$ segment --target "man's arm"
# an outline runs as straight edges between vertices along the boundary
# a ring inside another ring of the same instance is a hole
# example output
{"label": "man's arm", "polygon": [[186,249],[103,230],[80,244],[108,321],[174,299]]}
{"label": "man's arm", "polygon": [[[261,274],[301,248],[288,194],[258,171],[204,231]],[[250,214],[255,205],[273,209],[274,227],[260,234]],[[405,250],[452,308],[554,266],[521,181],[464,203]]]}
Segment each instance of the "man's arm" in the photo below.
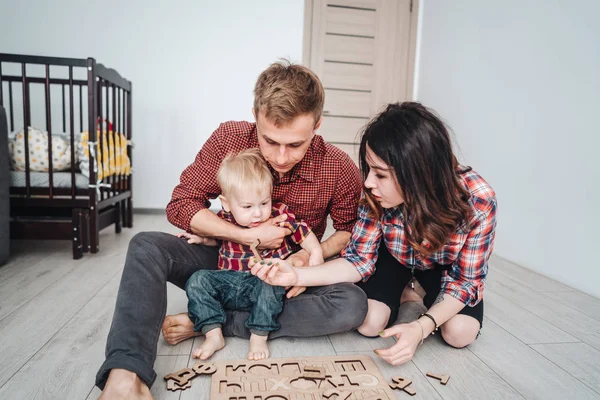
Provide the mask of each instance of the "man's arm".
{"label": "man's arm", "polygon": [[217,216],[215,213],[208,209],[204,209],[197,212],[192,219],[190,225],[192,232],[200,236],[207,237],[212,237],[216,239],[232,241],[243,244],[251,245],[252,241],[251,240],[248,244],[244,237],[244,229],[228,222]]}
{"label": "man's arm", "polygon": [[344,231],[337,231],[324,241],[321,244],[324,259],[330,258],[339,254],[343,248],[347,245],[351,237],[351,233]]}
{"label": "man's arm", "polygon": [[231,241],[250,246],[257,238],[261,243],[261,248],[276,248],[280,247],[284,237],[290,233],[288,229],[277,226],[278,223],[285,221],[287,215],[282,215],[268,220],[257,227],[248,229],[237,226],[222,219],[211,211],[206,208],[197,212],[191,220],[191,229],[195,234],[205,237],[211,237],[217,239]]}
{"label": "man's arm", "polygon": [[322,244],[324,256],[327,259],[340,253],[350,240],[352,231],[357,219],[357,212],[363,185],[360,173],[357,167],[347,154],[343,153],[340,162],[341,167],[339,168],[340,174],[336,181],[337,183],[331,203],[331,210],[330,215],[333,222],[333,226],[336,232],[326,240]]}

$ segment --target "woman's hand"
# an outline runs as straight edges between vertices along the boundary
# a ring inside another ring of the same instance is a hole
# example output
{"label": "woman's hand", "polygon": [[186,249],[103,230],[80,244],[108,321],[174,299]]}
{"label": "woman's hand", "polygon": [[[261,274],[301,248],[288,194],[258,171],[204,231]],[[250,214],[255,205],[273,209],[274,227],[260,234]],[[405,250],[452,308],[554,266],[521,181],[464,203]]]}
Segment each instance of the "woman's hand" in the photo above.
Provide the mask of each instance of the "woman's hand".
{"label": "woman's hand", "polygon": [[251,269],[251,273],[269,284],[275,286],[281,286],[285,287],[290,286],[296,286],[298,278],[297,273],[293,266],[288,263],[287,261],[279,259],[266,259],[258,262],[255,258],[252,258],[249,263],[249,268]]}
{"label": "woman's hand", "polygon": [[422,339],[422,331],[418,321],[411,322],[413,323],[395,325],[381,332],[380,336],[385,337],[396,336],[398,342],[386,349],[378,349],[374,351],[378,356],[390,364],[395,365],[399,365],[411,360],[414,355],[415,351]]}

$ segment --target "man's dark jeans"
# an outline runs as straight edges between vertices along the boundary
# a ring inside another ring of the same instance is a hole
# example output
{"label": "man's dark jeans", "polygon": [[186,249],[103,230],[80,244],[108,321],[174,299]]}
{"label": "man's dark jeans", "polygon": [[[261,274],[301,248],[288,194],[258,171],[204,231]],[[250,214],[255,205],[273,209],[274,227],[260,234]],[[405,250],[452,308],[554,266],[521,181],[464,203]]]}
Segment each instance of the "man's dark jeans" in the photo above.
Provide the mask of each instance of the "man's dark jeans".
{"label": "man's dark jeans", "polygon": [[[116,303],[113,319],[106,346],[106,359],[97,374],[96,385],[102,390],[112,368],[124,369],[135,372],[150,388],[156,377],[153,367],[156,356],[158,340],[167,305],[167,292],[166,283],[170,282],[183,289],[190,276],[200,269],[217,269],[218,248],[187,244],[186,240],[162,232],[143,232],[136,235],[130,242]],[[367,312],[366,294],[358,287],[350,282],[328,286],[308,288],[303,294],[285,301],[284,309],[278,318],[281,328],[271,334],[271,338],[288,336],[297,337],[308,337],[324,335],[352,330],[362,325]],[[249,316],[248,311],[227,312],[227,320],[223,327],[223,335],[249,338],[250,333],[245,324]]]}
{"label": "man's dark jeans", "polygon": [[194,273],[187,282],[185,288],[188,299],[188,310],[189,316],[194,325],[194,330],[205,334],[209,331],[218,327],[222,327],[226,320],[226,310],[241,311],[249,311],[250,315],[245,325],[251,333],[266,337],[270,332],[278,330],[280,326],[276,320],[283,307],[283,298],[285,294],[285,288],[278,286],[272,286],[247,272],[228,270],[201,270]]}

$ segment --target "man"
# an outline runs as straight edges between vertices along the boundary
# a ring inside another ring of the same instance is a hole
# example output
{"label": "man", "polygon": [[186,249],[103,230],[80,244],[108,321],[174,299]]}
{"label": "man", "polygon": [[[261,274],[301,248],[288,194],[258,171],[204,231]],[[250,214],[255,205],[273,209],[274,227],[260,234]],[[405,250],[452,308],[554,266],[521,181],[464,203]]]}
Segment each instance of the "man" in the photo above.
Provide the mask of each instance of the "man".
{"label": "man", "polygon": [[[324,99],[324,90],[317,76],[305,67],[282,62],[273,64],[260,74],[254,90],[255,97],[253,111],[256,122],[225,122],[211,135],[196,157],[195,162],[185,169],[167,207],[168,220],[180,228],[200,236],[232,241],[249,245],[259,238],[262,248],[278,248],[289,231],[278,226],[279,219],[272,219],[256,227],[245,229],[226,222],[209,210],[209,200],[221,194],[215,175],[222,160],[227,154],[258,147],[274,176],[273,200],[287,204],[298,220],[304,220],[321,241],[329,215],[337,232],[321,243],[324,259],[337,255],[348,242],[355,220],[362,184],[358,169],[344,152],[325,142],[316,133],[321,124]],[[151,398],[149,389],[156,377],[153,367],[161,321],[163,334],[169,343],[174,344],[196,335],[187,313],[164,317],[166,310],[166,281],[183,288],[188,278],[198,269],[217,269],[217,247],[190,244],[172,235],[158,232],[144,232],[136,235],[130,243],[118,295],[113,321],[107,342],[106,359],[98,373],[96,383],[105,398]],[[351,283],[312,288],[294,287],[289,290],[283,311],[278,318],[282,328],[270,337],[292,336],[301,337],[324,335],[354,329],[362,324],[367,311],[366,297],[362,291]],[[229,313],[222,332],[227,336],[250,337],[244,324],[248,316],[246,312]],[[308,256],[304,250],[289,257],[294,265],[308,265]]]}

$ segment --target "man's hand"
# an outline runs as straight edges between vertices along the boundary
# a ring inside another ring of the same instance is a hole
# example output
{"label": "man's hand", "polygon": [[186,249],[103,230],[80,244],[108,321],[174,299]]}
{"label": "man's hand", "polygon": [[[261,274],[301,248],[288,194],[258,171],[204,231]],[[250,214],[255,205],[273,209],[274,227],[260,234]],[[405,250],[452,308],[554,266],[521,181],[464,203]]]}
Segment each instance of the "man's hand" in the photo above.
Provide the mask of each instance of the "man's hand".
{"label": "man's hand", "polygon": [[248,229],[246,234],[250,242],[254,242],[254,240],[259,239],[261,243],[259,247],[261,249],[275,249],[281,247],[285,236],[290,235],[291,231],[286,228],[281,228],[278,224],[287,220],[287,214],[283,214],[276,217],[271,218],[261,224],[257,227]]}
{"label": "man's hand", "polygon": [[306,287],[304,286],[293,286],[290,290],[290,286],[286,287],[286,290],[289,289],[286,294],[286,298],[292,298],[297,296],[306,291]]}
{"label": "man's hand", "polygon": [[[300,267],[308,265],[309,261],[309,253],[303,249],[293,254],[286,259],[292,266],[296,267]],[[285,290],[289,289],[286,294],[286,297],[289,299],[297,296],[302,293],[306,290],[306,286],[294,286],[292,287],[288,286]]]}
{"label": "man's hand", "polygon": [[286,258],[286,261],[295,267],[300,267],[309,265],[309,254],[306,250],[302,249]]}
{"label": "man's hand", "polygon": [[378,356],[390,364],[396,366],[411,360],[414,355],[415,351],[422,339],[422,331],[419,326],[419,322],[415,321],[407,324],[398,324],[384,330],[380,335],[382,337],[386,337],[395,336],[397,339],[396,343],[387,349],[378,349],[374,351]]}
{"label": "man's hand", "polygon": [[176,234],[177,237],[187,239],[188,244],[201,244],[207,246],[218,246],[218,242],[214,239],[209,237],[205,237],[185,232],[181,232],[181,233]]}

